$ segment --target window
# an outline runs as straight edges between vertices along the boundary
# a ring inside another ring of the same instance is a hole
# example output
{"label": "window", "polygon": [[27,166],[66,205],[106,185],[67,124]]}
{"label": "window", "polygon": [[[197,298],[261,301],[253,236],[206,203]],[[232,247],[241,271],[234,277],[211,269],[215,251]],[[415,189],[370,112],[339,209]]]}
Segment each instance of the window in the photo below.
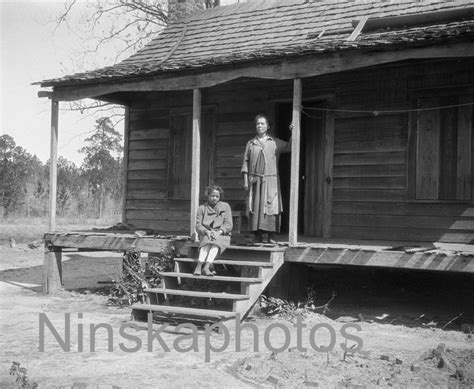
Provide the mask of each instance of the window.
{"label": "window", "polygon": [[[192,114],[190,109],[188,110],[177,110],[172,112],[170,116],[170,142],[168,192],[168,197],[174,199],[190,199],[191,195],[192,148]],[[214,127],[213,114],[211,110],[207,109],[201,113],[201,142],[200,197],[203,197],[204,189],[212,180],[214,147],[213,146]]]}
{"label": "window", "polygon": [[473,167],[473,110],[471,104],[473,100],[471,95],[456,96],[424,97],[418,99],[417,106],[420,110],[411,114],[412,125],[410,138],[409,173],[409,198],[417,200],[471,200],[474,191],[472,187]]}

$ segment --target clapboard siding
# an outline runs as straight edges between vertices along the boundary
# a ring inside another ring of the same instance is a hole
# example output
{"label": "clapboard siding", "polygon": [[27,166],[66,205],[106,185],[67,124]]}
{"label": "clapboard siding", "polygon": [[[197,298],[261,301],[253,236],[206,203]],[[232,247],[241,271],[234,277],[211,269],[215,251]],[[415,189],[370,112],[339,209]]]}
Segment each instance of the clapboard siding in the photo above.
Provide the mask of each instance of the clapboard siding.
{"label": "clapboard siding", "polygon": [[433,242],[438,241],[448,243],[464,243],[471,244],[474,240],[474,233],[467,233],[463,230],[429,229],[418,228],[414,229],[383,227],[333,227],[334,236],[343,237],[347,239],[368,239],[393,240],[400,241],[423,242]]}
{"label": "clapboard siding", "polygon": [[458,69],[464,67],[462,74],[466,77],[466,66],[456,61],[447,66],[440,63],[409,66],[365,72],[345,73],[340,75],[335,105],[351,110],[374,110],[373,114],[342,112],[336,113],[333,182],[332,237],[359,239],[380,239],[418,241],[434,241],[471,243],[474,238],[474,204],[470,200],[463,204],[454,202],[435,203],[407,202],[407,189],[408,113],[398,112],[375,112],[384,110],[399,111],[411,108],[410,101],[419,93],[419,89],[436,87],[447,83],[456,95],[456,84],[466,82],[458,80],[451,67]]}
{"label": "clapboard siding", "polygon": [[456,219],[474,218],[474,204],[464,203],[460,204],[452,203],[419,203],[397,202],[360,202],[356,203],[349,201],[333,201],[333,214],[347,214],[358,215],[362,214],[385,215],[430,216],[444,216]]}
{"label": "clapboard siding", "polygon": [[[243,202],[245,194],[243,190],[243,183],[241,173],[242,162],[245,145],[248,140],[254,136],[255,132],[253,121],[241,121],[229,122],[222,121],[217,123],[216,140],[216,158],[215,183],[219,185],[225,189],[225,198],[233,203]],[[252,119],[254,112],[250,104],[248,104],[246,112],[240,112],[240,118],[247,118]],[[225,116],[221,116],[221,120],[227,119]],[[240,109],[246,108],[241,103]]]}
{"label": "clapboard siding", "polygon": [[[311,111],[311,102],[327,101],[329,106],[337,110],[334,114],[334,150],[332,178],[332,236],[337,238],[459,242],[470,243],[473,239],[474,207],[472,197],[460,202],[440,201],[418,202],[409,200],[407,194],[411,187],[409,171],[409,109],[424,90],[432,88],[432,96],[436,97],[439,90],[456,94],[460,87],[474,84],[474,61],[466,59],[462,61],[431,61],[380,66],[365,70],[331,74],[303,80],[303,103],[305,113],[322,118],[326,113],[317,110]],[[169,199],[170,118],[172,112],[192,109],[192,91],[136,93],[130,112],[128,155],[129,166],[126,217],[128,222],[138,227],[151,228],[162,233],[189,232],[189,200]],[[264,113],[275,119],[276,102],[292,102],[293,80],[268,80],[247,78],[201,90],[203,107],[212,107],[215,122],[214,149],[209,158],[215,164],[211,176],[216,184],[224,188],[226,201],[241,208],[245,199],[240,172],[245,143],[256,134],[253,119],[257,113]],[[471,173],[466,162],[459,162],[466,178],[474,171],[474,158],[471,158]],[[474,137],[471,136],[470,154],[474,156]],[[465,156],[469,154],[469,144],[462,144]],[[464,192],[469,193],[465,183],[460,183]],[[471,179],[470,192],[474,194],[474,183]]]}
{"label": "clapboard siding", "polygon": [[179,214],[173,224],[174,226],[183,219],[182,214],[187,211],[180,202],[177,208],[175,202],[171,208],[168,198],[168,179],[170,126],[169,109],[162,109],[162,104],[146,100],[137,102],[130,110],[129,140],[127,186],[127,196],[125,206],[126,222],[138,228],[160,228],[164,226],[162,220],[168,220],[171,212],[179,210]]}

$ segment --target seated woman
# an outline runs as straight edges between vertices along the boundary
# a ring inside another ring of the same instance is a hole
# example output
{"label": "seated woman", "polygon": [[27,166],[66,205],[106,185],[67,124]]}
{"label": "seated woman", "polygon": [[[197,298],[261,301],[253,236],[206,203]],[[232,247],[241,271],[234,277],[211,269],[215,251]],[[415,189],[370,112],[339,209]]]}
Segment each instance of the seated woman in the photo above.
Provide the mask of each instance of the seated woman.
{"label": "seated woman", "polygon": [[229,204],[219,200],[224,197],[224,192],[221,187],[214,185],[207,188],[206,193],[208,200],[198,208],[196,219],[196,230],[199,236],[200,244],[198,263],[194,271],[194,275],[201,275],[202,273],[207,276],[213,276],[215,273],[211,271],[209,267],[218,255],[224,251],[230,244],[230,237],[233,226],[232,217],[232,212]]}

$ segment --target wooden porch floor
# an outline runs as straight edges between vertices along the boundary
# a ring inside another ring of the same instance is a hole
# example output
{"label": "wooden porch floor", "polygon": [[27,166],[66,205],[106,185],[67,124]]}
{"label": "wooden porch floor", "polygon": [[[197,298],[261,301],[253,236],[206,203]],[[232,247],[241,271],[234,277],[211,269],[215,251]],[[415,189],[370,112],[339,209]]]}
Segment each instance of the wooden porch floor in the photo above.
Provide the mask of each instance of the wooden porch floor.
{"label": "wooden porch floor", "polygon": [[[415,269],[419,270],[450,271],[474,273],[474,245],[433,242],[415,242],[364,240],[328,239],[300,236],[298,244],[292,247],[287,246],[288,237],[284,235],[277,235],[278,245],[262,244],[267,249],[273,247],[277,250],[285,249],[284,261],[317,265],[360,266]],[[132,248],[144,253],[151,252],[158,252],[172,247],[178,255],[189,255],[190,250],[195,244],[189,241],[187,236],[166,235],[152,235],[140,236],[130,231],[68,231],[66,232],[45,233],[45,240],[58,250],[75,249],[85,251],[89,250],[126,251]],[[232,249],[243,249],[250,247],[251,234],[235,234],[232,238]]]}

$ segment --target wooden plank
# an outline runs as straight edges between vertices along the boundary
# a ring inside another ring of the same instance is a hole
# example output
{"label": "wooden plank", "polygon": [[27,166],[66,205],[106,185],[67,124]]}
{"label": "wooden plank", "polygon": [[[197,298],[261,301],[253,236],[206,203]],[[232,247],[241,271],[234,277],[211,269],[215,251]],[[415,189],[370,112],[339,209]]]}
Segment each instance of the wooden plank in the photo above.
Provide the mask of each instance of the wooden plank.
{"label": "wooden plank", "polygon": [[406,164],[395,164],[391,165],[360,165],[338,166],[334,168],[333,177],[336,178],[340,178],[373,177],[406,177]]}
{"label": "wooden plank", "polygon": [[212,281],[238,282],[247,283],[258,283],[262,282],[262,278],[248,277],[240,277],[220,276],[216,275],[212,277],[206,276],[198,276],[188,273],[164,272],[159,274],[163,277],[174,277],[189,278],[205,280]]}
{"label": "wooden plank", "polygon": [[46,249],[44,258],[42,278],[43,293],[52,294],[57,292],[62,289],[62,270],[61,253],[60,249],[54,248],[58,251],[50,251]]}
{"label": "wooden plank", "polygon": [[[245,266],[260,267],[273,267],[273,264],[270,262],[259,262],[252,260],[229,260],[225,259],[227,260],[215,260],[214,259],[213,264],[224,265]],[[197,259],[191,258],[174,258],[174,262],[178,262],[197,263]]]}
{"label": "wooden plank", "polygon": [[361,17],[356,26],[349,37],[345,40],[349,42],[355,41],[362,31],[365,25],[369,18],[370,17],[366,15],[362,17]]}
{"label": "wooden plank", "polygon": [[190,226],[190,236],[197,241],[197,235],[195,229],[197,210],[199,206],[200,173],[201,155],[201,90],[196,88],[193,91],[193,114],[192,137],[192,160],[191,183],[191,203]]}
{"label": "wooden plank", "polygon": [[334,131],[335,119],[332,112],[328,111],[326,114],[325,127],[325,133],[324,140],[325,144],[324,157],[324,188],[323,193],[322,232],[322,236],[326,238],[331,237],[332,217],[333,184],[333,178],[334,170],[333,166],[334,156]]}
{"label": "wooden plank", "polygon": [[167,180],[165,179],[145,179],[143,180],[129,180],[128,184],[128,188],[131,190],[136,189],[155,189],[165,191],[167,186]]}
{"label": "wooden plank", "polygon": [[190,297],[205,298],[209,299],[212,298],[218,299],[241,300],[245,300],[249,298],[249,295],[237,294],[221,292],[194,291],[190,290],[169,289],[157,288],[152,288],[148,289],[145,289],[144,292],[149,293],[156,293],[168,295],[174,295]]}
{"label": "wooden plank", "polygon": [[129,158],[129,160],[138,160],[159,159],[165,159],[165,161],[168,157],[168,149],[166,149],[160,148],[162,149],[134,150],[129,150],[128,154]]}
{"label": "wooden plank", "polygon": [[[439,172],[439,186],[438,199],[448,199],[452,200],[456,199],[457,158],[458,132],[458,126],[457,107],[440,109],[440,123]],[[457,95],[439,99],[440,106],[445,106],[454,105],[458,103]]]}
{"label": "wooden plank", "polygon": [[128,180],[136,180],[153,179],[166,180],[168,176],[168,171],[164,169],[158,169],[154,170],[130,170],[128,173]]}
{"label": "wooden plank", "polygon": [[322,119],[309,118],[305,122],[305,126],[302,130],[304,138],[303,150],[305,162],[305,170],[300,174],[305,177],[303,185],[304,197],[302,197],[303,201],[301,205],[306,211],[303,217],[303,231],[305,235],[314,236],[322,236],[323,224],[323,216],[324,201],[323,197],[325,172],[324,169],[325,147],[325,134],[324,123]]}
{"label": "wooden plank", "polygon": [[141,119],[133,120],[131,123],[131,128],[134,130],[144,130],[156,128],[168,128],[169,126],[169,118],[139,118]]}
{"label": "wooden plank", "polygon": [[334,166],[362,165],[401,164],[406,163],[406,151],[394,151],[386,152],[374,151],[372,152],[361,152],[359,153],[355,152],[340,154],[335,153],[334,158]]}
{"label": "wooden plank", "polygon": [[415,47],[402,50],[371,52],[364,52],[359,50],[331,53],[315,56],[303,56],[285,59],[278,67],[273,63],[265,63],[260,60],[257,64],[251,63],[237,67],[221,68],[213,72],[206,71],[201,74],[183,72],[177,77],[163,76],[149,76],[146,80],[134,81],[123,81],[107,84],[91,84],[80,86],[58,86],[54,88],[53,97],[58,100],[69,101],[119,92],[136,91],[147,91],[188,90],[192,88],[203,88],[210,87],[244,77],[253,77],[284,80],[299,77],[310,77],[325,74],[346,71],[381,64],[419,58],[449,58],[468,57],[472,55],[472,46],[470,42],[440,44],[435,47]]}
{"label": "wooden plank", "polygon": [[[216,156],[219,157],[231,157],[242,158],[243,156],[244,151],[242,151],[242,144],[247,141],[243,141],[245,142],[239,142],[239,144],[229,145],[223,147],[219,147],[216,151]],[[250,135],[248,139],[249,139],[253,136]]]}
{"label": "wooden plank", "polygon": [[[473,180],[474,171],[472,171],[472,165],[474,160],[474,156],[472,155],[473,129],[473,124],[472,120],[473,114],[472,105],[467,105],[458,107],[458,139],[457,152],[458,150],[457,165],[456,194],[457,199],[462,200],[468,200],[472,199],[471,187]],[[459,104],[464,104],[472,102],[472,96],[463,96],[459,98]]]}
{"label": "wooden plank", "polygon": [[188,221],[190,212],[186,211],[175,210],[171,211],[156,209],[140,209],[136,210],[127,210],[126,213],[128,219],[139,220],[156,220],[160,222],[165,221]]}
{"label": "wooden plank", "polygon": [[377,251],[349,250],[342,256],[338,255],[335,259],[330,251],[327,251],[321,255],[321,249],[317,248],[301,247],[294,247],[287,250],[285,254],[285,262],[310,263],[324,265],[335,265],[376,267],[414,269],[420,270],[427,269],[435,271],[450,271],[470,273],[474,273],[474,256],[471,257],[451,254],[444,255],[417,253],[409,253],[394,251]]}
{"label": "wooden plank", "polygon": [[368,227],[385,227],[419,229],[452,230],[460,230],[471,229],[474,233],[474,218],[452,217],[425,216],[413,215],[402,215],[352,214],[334,214],[333,218],[335,226]]}
{"label": "wooden plank", "polygon": [[226,167],[221,167],[218,169],[216,169],[215,177],[216,179],[225,178],[229,178],[242,179],[242,177],[240,173],[240,169],[237,167],[230,167],[224,168]]}
{"label": "wooden plank", "polygon": [[49,231],[54,231],[56,228],[56,207],[57,185],[57,167],[58,145],[58,123],[59,101],[52,99],[51,102],[51,118],[50,141],[50,163],[49,196]]}
{"label": "wooden plank", "polygon": [[[439,110],[428,110],[424,111],[419,111],[417,117],[417,152],[416,175],[416,199],[437,199],[439,191],[439,176],[440,168],[439,159],[440,133]],[[422,108],[437,106],[438,102],[438,98],[427,98],[420,102],[419,107]]]}
{"label": "wooden plank", "polygon": [[185,200],[128,200],[127,203],[127,209],[156,209],[167,210],[174,211],[172,210],[185,211],[190,212],[190,202]]}
{"label": "wooden plank", "polygon": [[189,217],[185,220],[165,220],[144,218],[142,219],[136,219],[128,217],[128,224],[132,226],[135,230],[142,229],[149,229],[154,231],[154,233],[167,236],[168,235],[184,235],[188,236],[189,232]]}
{"label": "wooden plank", "polygon": [[157,139],[153,140],[134,140],[129,142],[129,149],[132,150],[149,150],[168,149],[169,145],[169,143],[168,139]]}
{"label": "wooden plank", "polygon": [[173,306],[150,305],[144,304],[136,303],[131,306],[132,310],[141,310],[160,313],[175,316],[183,315],[199,317],[212,318],[228,319],[235,316],[235,312],[203,309],[197,308],[192,308]]}
{"label": "wooden plank", "polygon": [[417,114],[414,110],[418,107],[416,99],[412,99],[410,103],[410,107],[411,111],[408,117],[408,129],[407,152],[407,200],[416,200],[416,166],[417,156],[416,152],[417,148]]}
{"label": "wooden plank", "polygon": [[[220,138],[221,136],[232,135],[237,135],[245,137],[246,139],[252,137],[255,133],[254,125],[253,121],[240,121],[224,122],[220,121],[217,125],[217,137]],[[250,113],[246,114],[250,117],[251,115]]]}
{"label": "wooden plank", "polygon": [[364,202],[342,201],[333,201],[333,213],[360,214],[395,215],[408,215],[431,216],[465,217],[474,216],[474,207],[472,204],[444,203],[425,203],[415,202],[411,203],[403,202]]}
{"label": "wooden plank", "polygon": [[169,109],[156,109],[155,107],[145,106],[141,107],[137,105],[131,109],[130,116],[130,121],[136,121],[142,119],[169,119]]}
{"label": "wooden plank", "polygon": [[148,200],[165,199],[167,196],[167,192],[168,191],[163,188],[151,190],[147,189],[131,189],[129,188],[127,192],[127,201],[130,200]]}
{"label": "wooden plank", "polygon": [[222,168],[222,167],[226,168],[231,167],[241,167],[242,161],[242,155],[237,155],[239,156],[225,157],[217,157],[216,160],[216,168]]}
{"label": "wooden plank", "polygon": [[438,242],[461,243],[473,244],[474,239],[474,233],[462,231],[439,229],[420,229],[395,228],[387,227],[367,227],[361,228],[333,226],[333,238],[353,239],[374,240],[372,239],[401,241],[422,242]]}
{"label": "wooden plank", "polygon": [[392,189],[388,188],[384,189],[356,188],[347,189],[337,188],[333,188],[333,201],[375,201],[373,202],[382,201],[384,202],[389,201],[398,202],[406,200],[406,191],[403,189]]}
{"label": "wooden plank", "polygon": [[291,167],[290,190],[290,201],[289,224],[289,246],[297,244],[298,228],[298,209],[299,177],[300,171],[299,167],[300,157],[300,129],[302,93],[302,86],[301,79],[294,79],[293,88],[293,98],[292,121],[293,126],[291,150]]}
{"label": "wooden plank", "polygon": [[129,171],[138,170],[154,170],[167,169],[168,165],[168,163],[166,159],[147,159],[145,160],[130,160],[128,164],[128,169]]}
{"label": "wooden plank", "polygon": [[170,198],[189,199],[191,194],[192,150],[192,116],[187,114],[172,116],[171,121],[172,135],[170,144],[171,144],[169,163],[168,188]]}
{"label": "wooden plank", "polygon": [[138,140],[161,139],[168,139],[169,137],[169,128],[153,128],[151,129],[147,129],[143,130],[133,129],[130,133],[130,140]]}
{"label": "wooden plank", "polygon": [[[218,136],[216,139],[216,143],[218,147],[220,147],[225,148],[234,146],[238,144],[243,144],[245,149],[245,145],[247,141],[255,136],[255,132],[252,134],[250,134],[246,136],[238,135],[234,135]],[[241,151],[241,155],[243,155],[243,151]]]}
{"label": "wooden plank", "polygon": [[127,200],[128,178],[129,154],[129,135],[130,113],[130,107],[126,105],[124,115],[124,142],[123,153],[122,176],[122,218],[121,216],[122,223],[126,224],[126,212],[125,214]]}
{"label": "wooden plank", "polygon": [[149,237],[138,237],[134,234],[94,233],[78,233],[70,232],[68,233],[49,233],[45,234],[45,241],[51,241],[55,247],[70,248],[75,248],[94,249],[112,251],[124,251],[128,250],[133,246],[138,250],[144,252],[160,252],[185,243],[185,241],[174,239],[165,239]]}
{"label": "wooden plank", "polygon": [[369,188],[404,189],[406,184],[406,179],[403,175],[402,177],[361,177],[339,178],[338,177],[334,178],[334,188]]}

